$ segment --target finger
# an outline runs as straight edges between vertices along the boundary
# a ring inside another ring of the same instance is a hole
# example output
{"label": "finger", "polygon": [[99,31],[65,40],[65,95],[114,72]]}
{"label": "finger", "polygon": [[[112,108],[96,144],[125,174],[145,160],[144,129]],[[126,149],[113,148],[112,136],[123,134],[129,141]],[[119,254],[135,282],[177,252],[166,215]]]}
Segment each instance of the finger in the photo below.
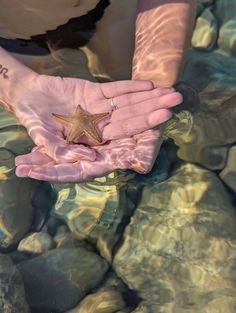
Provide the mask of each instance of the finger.
{"label": "finger", "polygon": [[44,166],[30,165],[19,165],[16,170],[17,176],[23,177],[27,177],[39,180],[43,180],[55,183],[86,182],[91,181],[95,177],[103,176],[107,174],[114,169],[103,161],[93,162],[86,161],[82,161],[74,165],[70,163],[62,164],[48,164]]}
{"label": "finger", "polygon": [[[143,102],[147,100],[154,99],[156,99],[161,96],[175,92],[175,89],[173,88],[155,88],[155,89],[147,91],[144,91],[126,94],[119,96],[114,99],[113,100],[115,104],[119,109],[121,108]],[[111,103],[107,104],[110,105],[110,104]]]}
{"label": "finger", "polygon": [[110,121],[115,121],[127,119],[131,118],[135,116],[144,115],[149,113],[155,110],[172,108],[173,107],[180,104],[180,102],[181,104],[183,99],[181,94],[177,92],[173,92],[161,96],[143,101],[143,102],[132,105],[126,106],[118,110],[113,111],[110,118]]}
{"label": "finger", "polygon": [[143,116],[142,115],[132,118],[124,120],[119,120],[113,123],[109,124],[104,128],[102,136],[104,140],[111,140],[128,137],[141,133],[146,130],[156,127],[165,122],[171,118],[172,114],[169,110],[164,109],[160,109],[150,113]]}
{"label": "finger", "polygon": [[74,166],[73,164],[68,163],[66,164],[54,164],[41,166],[35,165],[21,165],[17,166],[16,171],[16,175],[19,177],[27,177],[35,179],[40,180],[48,181],[56,183],[65,182],[72,182],[76,181],[81,182],[80,178],[79,167]]}
{"label": "finger", "polygon": [[15,164],[16,166],[23,165],[27,165],[25,164],[32,165],[44,165],[53,161],[50,157],[42,153],[38,150],[31,152],[30,153],[18,156],[15,159]]}
{"label": "finger", "polygon": [[140,91],[151,90],[154,88],[153,84],[151,81],[137,80],[124,80],[122,81],[118,81],[114,82],[104,83],[100,85],[103,93],[106,98],[110,98],[119,96],[128,93],[136,92]]}
{"label": "finger", "polygon": [[132,159],[130,159],[130,169],[142,174],[146,174],[146,173],[150,172],[154,164],[162,143],[161,132],[159,128],[155,129],[148,130],[140,134],[134,136],[134,137],[136,141],[136,148],[133,155]]}

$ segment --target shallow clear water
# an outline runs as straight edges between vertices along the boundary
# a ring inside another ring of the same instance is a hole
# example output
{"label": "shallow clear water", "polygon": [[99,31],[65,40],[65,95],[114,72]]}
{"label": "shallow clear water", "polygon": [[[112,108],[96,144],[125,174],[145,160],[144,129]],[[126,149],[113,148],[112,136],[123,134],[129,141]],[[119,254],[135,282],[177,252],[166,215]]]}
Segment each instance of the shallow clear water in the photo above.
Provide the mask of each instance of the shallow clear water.
{"label": "shallow clear water", "polygon": [[[152,171],[145,176],[129,171],[119,171],[85,184],[53,184],[15,177],[14,157],[31,151],[33,144],[26,131],[13,116],[1,110],[0,147],[0,312],[23,312],[120,313],[130,312],[141,313],[236,313],[236,223],[235,204],[236,182],[236,75],[235,42],[236,7],[233,0],[218,0],[214,1],[199,1],[198,16],[189,53],[181,80],[177,87],[184,95],[184,102],[176,112],[173,119],[167,124],[164,143]],[[123,50],[133,32],[127,36],[120,51],[122,62],[118,63],[107,60],[101,51],[106,36],[99,33],[107,29],[110,22],[109,17],[105,17],[105,27],[101,24],[93,37],[91,29],[81,31],[77,40],[91,40],[82,50],[71,47],[67,49],[60,40],[64,30],[52,36],[49,50],[43,36],[28,40],[28,28],[23,26],[24,40],[0,38],[0,44],[20,60],[40,73],[76,77],[101,81],[126,78],[130,69],[129,55],[133,44],[127,45],[128,52],[124,55]],[[118,11],[114,17],[114,25],[123,19],[126,26],[131,22]],[[95,54],[92,38],[101,40],[101,45]],[[4,38],[4,20],[0,13],[0,29]],[[17,265],[17,273],[7,256]],[[7,11],[7,2],[3,1],[4,7]],[[72,7],[77,1],[70,1]],[[118,51],[114,52],[114,61]],[[35,28],[42,26],[35,24]]]}

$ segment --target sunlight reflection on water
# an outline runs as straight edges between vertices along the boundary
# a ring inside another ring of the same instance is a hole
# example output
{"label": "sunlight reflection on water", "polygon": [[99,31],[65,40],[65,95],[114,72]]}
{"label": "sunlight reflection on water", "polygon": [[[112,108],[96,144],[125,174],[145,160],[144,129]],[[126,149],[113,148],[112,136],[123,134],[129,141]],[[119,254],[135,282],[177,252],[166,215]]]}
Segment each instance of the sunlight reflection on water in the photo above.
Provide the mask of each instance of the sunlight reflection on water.
{"label": "sunlight reflection on water", "polygon": [[[24,128],[12,115],[0,109],[0,247],[4,254],[11,256],[23,276],[27,300],[34,313],[64,312],[109,313],[115,312],[152,313],[164,312],[177,313],[236,313],[236,273],[236,229],[235,206],[236,178],[236,141],[235,78],[236,66],[234,41],[236,30],[229,27],[236,18],[229,11],[236,10],[235,3],[228,0],[216,0],[214,6],[212,1],[199,1],[198,18],[194,32],[194,42],[197,46],[189,52],[182,77],[186,102],[167,124],[164,132],[165,142],[151,173],[142,175],[129,171],[119,171],[86,184],[55,184],[51,190],[47,184],[16,178],[14,174],[14,156],[29,152],[34,145]],[[122,46],[119,39],[125,34],[117,32],[118,26],[124,22],[124,30],[130,22],[128,11],[124,13],[113,1],[117,16],[104,16],[104,26],[101,22],[93,39],[83,50],[66,48],[55,50],[50,45],[50,51],[33,43],[2,39],[0,43],[11,50],[20,60],[40,73],[65,76],[80,77],[93,80],[108,80],[114,77],[122,78],[130,72],[131,65],[130,58],[133,42],[127,47],[128,53],[124,54],[125,45],[131,37],[133,28]],[[172,66],[167,50],[149,58],[160,58],[163,71]],[[110,26],[113,17],[115,28],[109,34],[114,35],[118,44],[110,47],[106,35],[99,34]],[[167,16],[163,14],[155,27],[162,27],[162,19],[175,19],[177,15]],[[213,24],[220,39],[217,46],[215,35],[210,37]],[[37,220],[32,228],[32,211],[37,207]],[[18,303],[21,313],[27,312],[27,305]],[[166,42],[166,29],[162,39],[171,51],[171,42]],[[104,50],[104,41],[107,47],[99,60],[95,53]],[[214,23],[210,20],[206,20],[206,16],[217,19],[221,23]],[[73,5],[79,5],[80,1],[70,0]],[[152,71],[151,61],[145,72]],[[205,9],[210,10],[211,14],[202,15]],[[96,41],[103,43],[95,50]],[[176,40],[180,41],[181,34],[176,33]],[[114,63],[120,53],[121,61]],[[79,308],[69,311],[81,302]],[[15,250],[20,239],[20,249]],[[107,58],[107,51],[111,52],[111,57]],[[200,37],[208,31],[209,36]],[[3,2],[7,11],[7,0]],[[29,238],[23,243],[22,237]],[[27,38],[29,29],[25,29]],[[209,46],[209,38],[213,40]],[[105,274],[110,264],[110,270]],[[142,70],[137,66],[136,71]],[[144,49],[145,54],[150,52]],[[55,194],[57,199],[54,205]]]}

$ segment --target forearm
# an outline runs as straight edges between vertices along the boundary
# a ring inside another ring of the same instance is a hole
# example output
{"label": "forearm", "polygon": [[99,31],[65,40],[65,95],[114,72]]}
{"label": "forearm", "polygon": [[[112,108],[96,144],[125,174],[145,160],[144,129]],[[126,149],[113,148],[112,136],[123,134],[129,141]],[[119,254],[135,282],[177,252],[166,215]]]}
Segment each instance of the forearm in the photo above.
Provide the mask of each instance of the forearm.
{"label": "forearm", "polygon": [[177,81],[181,72],[186,53],[189,47],[193,27],[195,16],[196,0],[138,0],[138,7],[136,23],[135,52],[134,52],[132,78],[135,79],[145,79],[152,80],[156,86],[163,87],[173,86]]}
{"label": "forearm", "polygon": [[37,75],[36,73],[26,66],[21,63],[13,57],[10,54],[0,47],[0,103],[6,111],[14,112],[14,108],[12,105],[25,91],[25,90],[29,88],[32,81]]}

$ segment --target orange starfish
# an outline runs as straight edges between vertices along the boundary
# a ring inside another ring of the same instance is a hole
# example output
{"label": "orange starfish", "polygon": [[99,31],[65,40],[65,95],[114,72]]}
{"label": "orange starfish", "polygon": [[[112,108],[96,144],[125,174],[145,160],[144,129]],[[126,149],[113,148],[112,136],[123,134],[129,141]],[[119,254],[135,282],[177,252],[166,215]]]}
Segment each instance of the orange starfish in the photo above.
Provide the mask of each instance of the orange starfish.
{"label": "orange starfish", "polygon": [[86,111],[79,105],[78,105],[74,114],[72,115],[62,115],[54,113],[52,113],[53,117],[59,121],[63,123],[69,124],[72,126],[71,127],[68,134],[66,138],[67,143],[77,142],[80,137],[84,135],[93,139],[97,142],[101,144],[102,140],[96,128],[96,124],[105,117],[109,115],[109,112],[104,113],[92,114]]}

